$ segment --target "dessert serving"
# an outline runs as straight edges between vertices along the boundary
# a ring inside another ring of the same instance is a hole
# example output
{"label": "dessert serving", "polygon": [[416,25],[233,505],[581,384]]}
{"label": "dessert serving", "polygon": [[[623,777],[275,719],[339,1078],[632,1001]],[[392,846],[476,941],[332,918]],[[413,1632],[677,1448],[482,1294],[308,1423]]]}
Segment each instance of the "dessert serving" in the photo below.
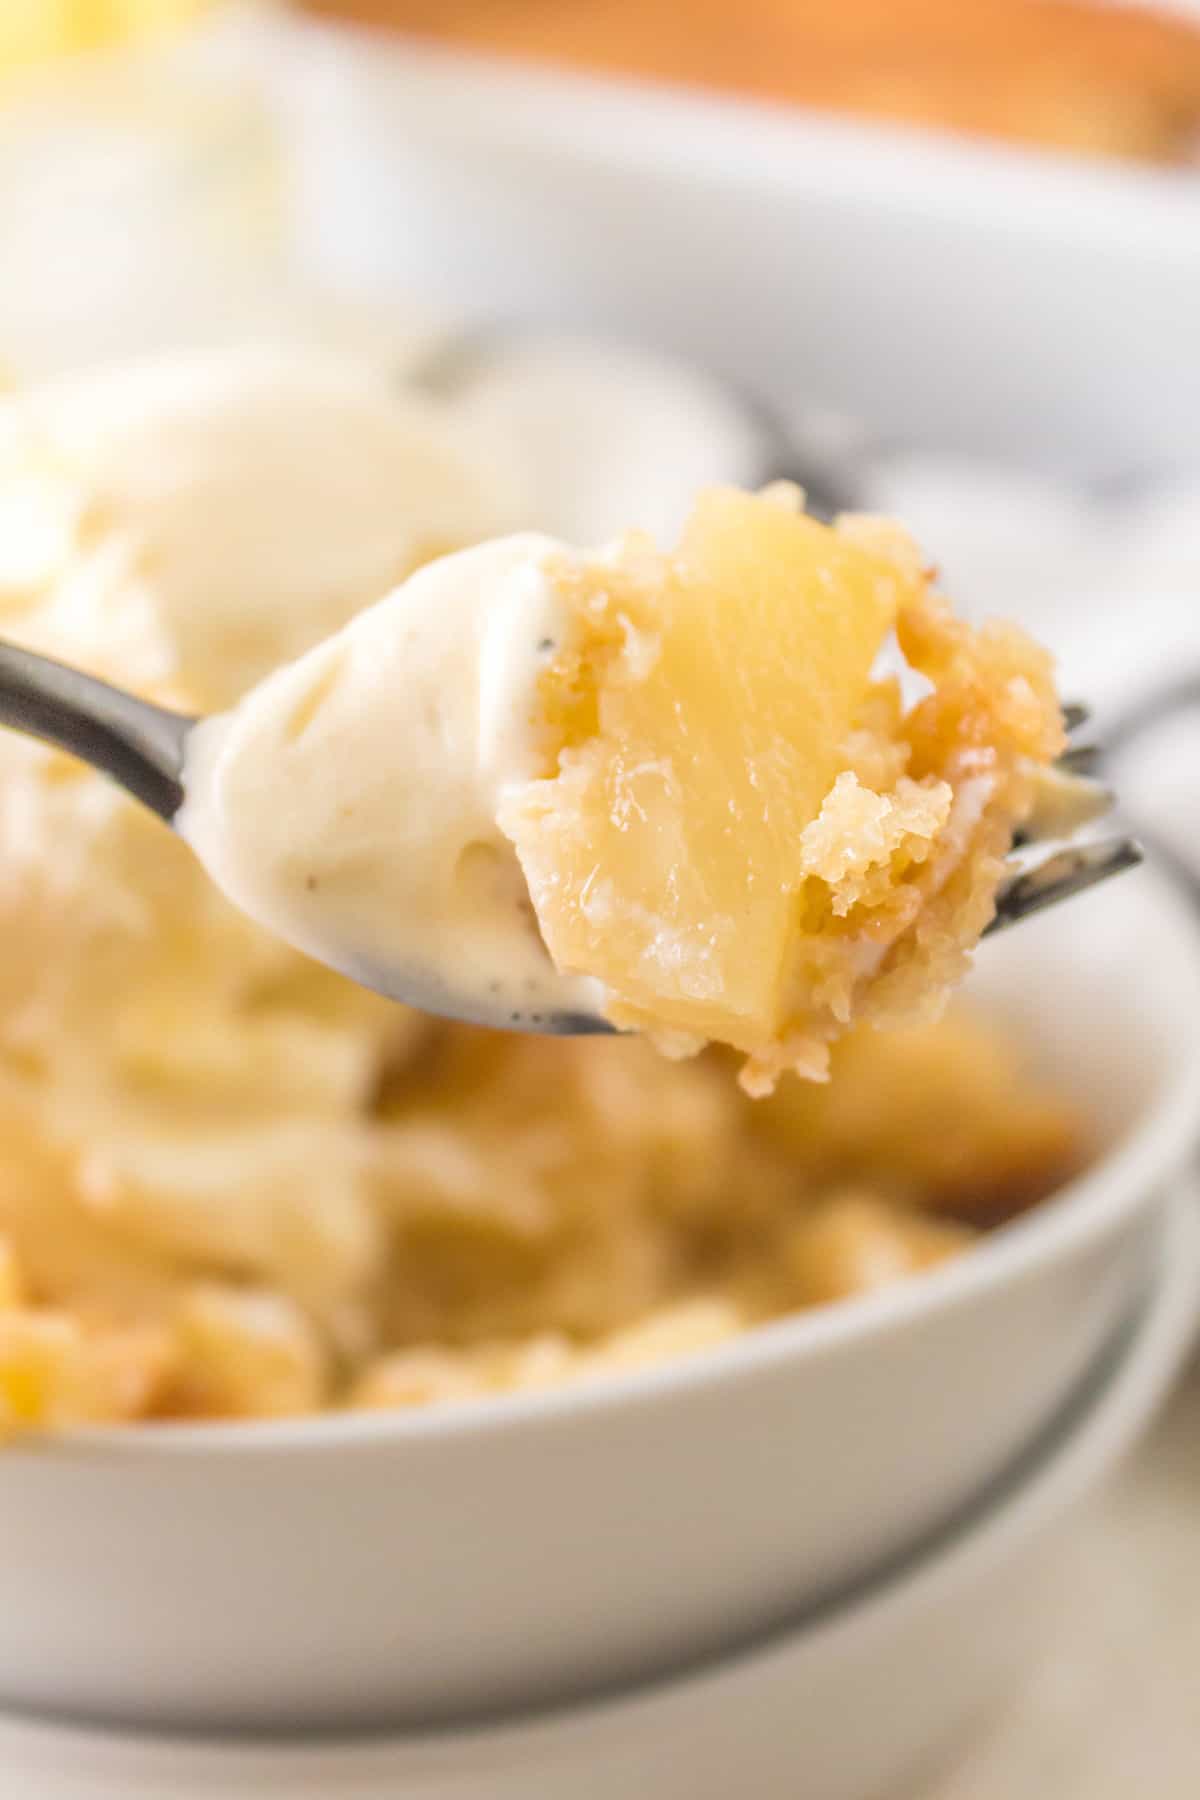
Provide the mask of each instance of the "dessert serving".
{"label": "dessert serving", "polygon": [[674,551],[637,535],[593,553],[523,534],[436,560],[350,624],[190,735],[179,827],[232,899],[319,959],[435,1010],[480,1018],[470,994],[484,992],[499,1023],[538,1028],[565,1006],[650,1033],[668,1052],[687,1053],[714,1039],[745,1052],[747,1089],[764,1093],[787,1068],[821,1079],[830,1041],[858,1016],[903,1023],[936,1010],[992,916],[1007,853],[1065,739],[1048,657],[1014,626],[973,629],[952,617],[912,541],[888,523],[847,517],[830,528],[804,515],[800,493],[784,485],[757,496],[719,489],[701,497]]}
{"label": "dessert serving", "polygon": [[[703,497],[672,556],[641,541],[550,575],[569,604],[569,625],[539,692],[547,722],[546,773],[508,798],[500,818],[516,844],[540,926],[556,962],[604,980],[610,1018],[685,1046],[715,1038],[748,1053],[747,1089],[763,1093],[786,1068],[820,1079],[827,1071],[827,1042],[857,1016],[905,1022],[937,1009],[988,921],[1015,827],[1032,812],[1038,777],[1065,743],[1048,657],[1013,626],[971,631],[936,594],[915,544],[886,521],[846,517],[828,528],[802,514],[799,495],[785,487],[756,497],[725,491]],[[918,690],[906,703],[897,659]],[[892,668],[879,666],[894,632]]]}
{"label": "dessert serving", "polygon": [[[480,957],[584,983],[614,1020],[697,1055],[675,1062],[639,1038],[566,1042],[475,1030],[398,1007],[308,960],[224,899],[186,845],[111,784],[60,753],[4,733],[0,746],[0,1422],[12,1429],[86,1421],[275,1416],[341,1406],[405,1406],[542,1385],[693,1349],[783,1312],[864,1292],[951,1255],[1048,1192],[1081,1158],[1078,1119],[1029,1075],[1018,1052],[968,1016],[933,1017],[989,916],[1001,859],[1062,736],[1047,659],[1014,629],[965,627],[945,610],[908,539],[875,521],[817,525],[791,490],[703,497],[675,551],[636,536],[596,553],[529,536],[536,508],[504,455],[445,408],[392,392],[365,361],[300,350],[188,356],[77,379],[7,401],[0,417],[0,632],[189,713],[214,715],[198,732],[208,801],[181,822],[236,898],[304,942],[316,918],[359,933],[433,931],[446,892],[510,922]],[[440,843],[449,887],[415,890]],[[476,941],[448,916],[443,959]]]}

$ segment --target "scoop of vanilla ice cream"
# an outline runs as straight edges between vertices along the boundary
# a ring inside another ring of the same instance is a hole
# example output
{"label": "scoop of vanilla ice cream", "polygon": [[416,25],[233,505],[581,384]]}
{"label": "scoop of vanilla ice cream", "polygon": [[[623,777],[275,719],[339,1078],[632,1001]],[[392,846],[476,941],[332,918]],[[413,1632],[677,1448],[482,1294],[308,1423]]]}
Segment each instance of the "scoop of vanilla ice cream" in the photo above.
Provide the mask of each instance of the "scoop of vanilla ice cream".
{"label": "scoop of vanilla ice cream", "polygon": [[438,558],[298,660],[275,671],[228,712],[205,719],[190,735],[183,777],[185,801],[174,823],[224,892],[280,936],[370,986],[436,1012],[496,1023],[541,1025],[550,1012],[600,1010],[597,985],[558,973],[545,950],[516,853],[498,823],[506,793],[539,773],[543,756],[537,694],[550,650],[572,628],[569,612],[548,570],[570,554],[565,545],[539,533],[517,533]]}
{"label": "scoop of vanilla ice cream", "polygon": [[[16,474],[7,510],[31,517],[24,530],[18,524],[0,567],[0,588],[46,594],[62,576],[71,595],[84,583],[109,595],[109,616],[138,600],[137,640],[194,690],[205,707],[226,703],[252,682],[337,628],[432,554],[503,529],[513,517],[513,486],[498,461],[473,452],[468,434],[428,402],[391,392],[371,362],[295,348],[213,351],[109,369],[53,383],[9,403],[0,422],[0,489]],[[81,602],[84,626],[97,623],[91,595]]]}
{"label": "scoop of vanilla ice cream", "polygon": [[[36,1289],[53,1302],[111,1292],[158,1309],[199,1269],[267,1283],[300,1301],[343,1339],[360,1329],[355,1299],[374,1272],[380,1229],[373,1193],[376,1143],[367,1103],[384,1068],[422,1028],[416,1018],[310,965],[225,903],[181,842],[99,776],[16,734],[0,733],[0,929],[10,950],[0,961],[0,1221]],[[432,554],[509,527],[507,474],[433,407],[393,394],[368,361],[292,349],[183,355],[66,380],[8,399],[0,409],[0,633],[197,711],[225,705],[270,669],[328,635]]]}

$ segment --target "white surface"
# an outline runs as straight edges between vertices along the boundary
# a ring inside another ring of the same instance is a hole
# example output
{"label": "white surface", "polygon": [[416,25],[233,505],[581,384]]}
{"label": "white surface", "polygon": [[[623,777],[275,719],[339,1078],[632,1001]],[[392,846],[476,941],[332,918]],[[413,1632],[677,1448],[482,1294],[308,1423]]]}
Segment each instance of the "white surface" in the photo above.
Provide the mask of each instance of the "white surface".
{"label": "white surface", "polygon": [[913,1800],[1194,1800],[1200,1766],[1200,1709],[1197,1705],[1197,1670],[1200,1666],[1200,1558],[1197,1554],[1197,1519],[1200,1515],[1200,1364],[1195,1363],[1151,1436],[1128,1466],[1080,1516],[1056,1556],[1057,1616],[1013,1699],[966,1748],[953,1756],[941,1780],[919,1786]]}
{"label": "white surface", "polygon": [[[947,589],[970,614],[1017,617],[1037,633],[1059,657],[1063,681],[1072,693],[1086,694],[1101,717],[1189,669],[1200,670],[1200,475],[1153,480],[1153,472],[1130,469],[1131,485],[1113,495],[1093,494],[1068,482],[1048,480],[980,458],[964,459],[929,453],[885,455],[864,459],[861,475],[863,504],[902,517],[937,562]],[[1194,464],[1200,468],[1200,419]],[[1197,342],[1197,379],[1200,386],[1200,346]]]}
{"label": "white surface", "polygon": [[901,1786],[992,1708],[1031,1652],[1059,1584],[1054,1578],[1075,1505],[1135,1440],[1178,1366],[1193,1333],[1200,1280],[1200,1225],[1190,1191],[1163,1213],[1169,1227],[1159,1242],[1153,1299],[1117,1364],[1069,1426],[1041,1451],[1022,1479],[942,1543],[840,1612],[696,1673],[581,1710],[475,1733],[318,1746],[203,1744],[99,1734],[8,1720],[0,1724],[0,1794],[7,1800],[118,1800],[247,1800],[276,1794],[324,1800],[681,1800],[794,1800],[797,1793],[828,1800],[894,1799]]}
{"label": "white surface", "polygon": [[538,527],[581,547],[605,542],[635,527],[647,531],[663,545],[675,542],[699,490],[718,481],[758,487],[767,473],[761,432],[727,386],[692,366],[616,343],[579,334],[503,334],[481,342],[477,367],[465,370],[458,413],[502,443],[517,445],[530,471],[530,489],[536,497]]}
{"label": "white surface", "polygon": [[[182,56],[163,32],[146,44],[73,57],[7,89],[0,127],[0,343],[5,370],[31,374],[175,341],[183,334],[221,335],[259,317],[263,288],[278,290],[284,256],[282,176],[269,112],[251,86],[213,55]],[[45,12],[45,0],[20,0],[3,14]]]}
{"label": "white surface", "polygon": [[[870,508],[901,516],[937,559],[947,590],[968,614],[1016,616],[1058,655],[1061,692],[1087,698],[1094,713],[1093,735],[1104,744],[1110,724],[1133,702],[1144,706],[1155,696],[1160,714],[1105,771],[1138,829],[1164,844],[1200,879],[1200,476],[1178,477],[1104,497],[977,459],[881,454],[863,465],[863,502]],[[1191,702],[1164,711],[1164,698],[1181,682],[1191,683]]]}
{"label": "white surface", "polygon": [[875,1298],[775,1323],[711,1353],[634,1377],[408,1416],[83,1434],[7,1450],[0,1492],[0,1693],[6,1702],[129,1720],[241,1723],[436,1721],[631,1679],[770,1627],[945,1519],[1026,1444],[1089,1367],[1140,1279],[1151,1207],[1192,1143],[1200,1077],[1200,963],[1190,914],[1143,873],[999,939],[981,957],[978,987],[1037,1041],[1047,1066],[1079,1090],[1114,1149],[1057,1199],[954,1264]]}
{"label": "white surface", "polygon": [[488,314],[602,326],[674,350],[774,397],[843,411],[906,441],[1105,469],[1163,465],[1197,450],[1194,320],[1200,315],[1200,185],[1192,179],[936,140],[699,96],[515,68],[313,27],[298,37],[296,55],[276,58],[290,108],[307,255],[350,284]]}

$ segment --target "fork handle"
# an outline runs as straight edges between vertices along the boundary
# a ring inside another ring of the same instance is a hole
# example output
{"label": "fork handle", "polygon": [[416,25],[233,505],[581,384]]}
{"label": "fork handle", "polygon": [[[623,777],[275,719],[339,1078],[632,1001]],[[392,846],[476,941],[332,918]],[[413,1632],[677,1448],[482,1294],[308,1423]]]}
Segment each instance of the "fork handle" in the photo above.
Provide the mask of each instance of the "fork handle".
{"label": "fork handle", "polygon": [[183,799],[182,776],[186,739],[194,721],[190,717],[159,707],[75,669],[0,640],[0,723],[54,745],[114,778],[127,791],[169,823],[175,818]]}

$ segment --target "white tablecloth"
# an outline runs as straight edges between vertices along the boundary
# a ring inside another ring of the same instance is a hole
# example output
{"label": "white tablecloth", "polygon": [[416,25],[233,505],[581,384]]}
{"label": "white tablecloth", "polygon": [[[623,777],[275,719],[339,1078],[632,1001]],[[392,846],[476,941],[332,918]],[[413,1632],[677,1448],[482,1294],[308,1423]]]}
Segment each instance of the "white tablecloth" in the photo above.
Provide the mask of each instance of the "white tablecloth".
{"label": "white tablecloth", "polygon": [[1196,1363],[1136,1457],[1080,1516],[1061,1569],[1064,1609],[1056,1638],[1047,1644],[1024,1689],[939,1779],[913,1800],[1195,1800],[1200,1793],[1200,1362]]}

